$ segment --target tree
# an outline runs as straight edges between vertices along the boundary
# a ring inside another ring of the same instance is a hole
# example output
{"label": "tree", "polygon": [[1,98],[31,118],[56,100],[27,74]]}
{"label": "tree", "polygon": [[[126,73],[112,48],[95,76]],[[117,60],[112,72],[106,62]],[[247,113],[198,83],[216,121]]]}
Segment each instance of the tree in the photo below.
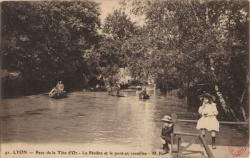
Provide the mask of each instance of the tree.
{"label": "tree", "polygon": [[[159,0],[149,1],[133,0],[124,3],[132,7],[132,12],[136,14],[144,14],[146,23],[144,35],[149,39],[148,44],[144,44],[145,47],[149,46],[154,49],[153,53],[156,58],[152,58],[157,63],[161,60],[161,69],[162,74],[158,72],[159,78],[163,78],[168,82],[168,76],[172,76],[169,70],[174,70],[174,74],[177,74],[182,87],[188,90],[190,86],[201,83],[211,85],[210,92],[216,94],[225,112],[229,110],[235,116],[235,112],[240,106],[232,108],[232,98],[238,98],[227,92],[236,91],[241,95],[245,85],[240,88],[236,88],[237,83],[233,76],[242,76],[236,79],[240,79],[240,83],[246,83],[247,61],[248,51],[247,46],[247,36],[239,37],[242,33],[247,35],[248,31],[248,1],[213,1],[205,2],[196,0],[174,1],[167,0],[165,1],[157,1]],[[224,85],[231,85],[230,89]],[[241,70],[234,71],[236,67]],[[157,68],[157,64],[151,66]],[[225,96],[229,98],[226,101]],[[236,62],[242,64],[236,64]]]}
{"label": "tree", "polygon": [[[127,15],[121,10],[115,10],[113,13],[109,14],[105,20],[105,21],[102,28],[102,33],[104,33],[100,39],[98,44],[89,51],[87,55],[88,57],[87,61],[90,63],[91,62],[95,67],[97,73],[96,76],[100,75],[107,81],[106,83],[111,85],[115,84],[118,80],[118,75],[120,68],[123,68],[127,66],[127,61],[125,60],[125,56],[124,51],[122,51],[123,46],[124,42],[134,35],[137,31],[138,28],[135,25]],[[95,60],[94,65],[93,63],[94,59]]]}
{"label": "tree", "polygon": [[112,36],[115,39],[120,39],[118,40],[127,39],[137,33],[137,28],[134,22],[132,22],[128,15],[122,10],[120,9],[117,10],[113,10],[115,11],[111,14],[109,14],[105,20],[103,27],[103,32],[108,34]]}
{"label": "tree", "polygon": [[97,3],[89,1],[79,2],[81,1],[71,2],[51,2],[48,1],[44,2],[3,2],[2,7],[3,11],[2,16],[3,31],[2,36],[3,41],[2,45],[3,57],[3,63],[2,67],[10,71],[20,71],[26,83],[33,83],[33,88],[41,88],[41,83],[45,88],[50,87],[54,80],[62,79],[66,81],[70,84],[81,79],[81,73],[85,73],[85,65],[83,57],[85,50],[95,44],[98,37],[97,31],[100,26],[100,18],[99,20],[100,11]]}
{"label": "tree", "polygon": [[104,77],[104,79],[114,78],[111,84],[114,84],[116,79],[113,77],[115,77],[118,72],[120,67],[123,67],[123,55],[121,51],[121,47],[122,43],[118,40],[115,40],[111,38],[103,36],[99,43],[89,51],[88,52],[86,55],[87,55],[87,58],[86,58],[88,62],[96,62],[93,64],[97,71],[96,75],[98,76],[100,75]]}

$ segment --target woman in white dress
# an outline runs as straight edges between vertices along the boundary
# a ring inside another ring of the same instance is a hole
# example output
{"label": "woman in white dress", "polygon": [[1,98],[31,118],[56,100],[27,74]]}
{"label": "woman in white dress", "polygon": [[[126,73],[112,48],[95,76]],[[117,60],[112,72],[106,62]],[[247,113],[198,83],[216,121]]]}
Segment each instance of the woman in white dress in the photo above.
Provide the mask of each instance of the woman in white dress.
{"label": "woman in white dress", "polygon": [[200,130],[204,138],[205,136],[206,129],[208,131],[211,131],[212,143],[212,148],[215,149],[216,149],[215,142],[216,136],[216,132],[219,132],[219,123],[216,117],[218,115],[218,111],[214,102],[216,98],[208,93],[206,93],[200,96],[200,97],[202,104],[199,108],[198,112],[201,114],[201,118],[198,120],[196,128]]}

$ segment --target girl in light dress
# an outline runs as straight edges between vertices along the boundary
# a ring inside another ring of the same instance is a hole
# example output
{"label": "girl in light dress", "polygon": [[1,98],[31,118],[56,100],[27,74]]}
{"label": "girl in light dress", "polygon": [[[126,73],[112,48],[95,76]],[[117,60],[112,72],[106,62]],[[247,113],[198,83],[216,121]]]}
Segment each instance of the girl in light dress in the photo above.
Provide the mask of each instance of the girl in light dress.
{"label": "girl in light dress", "polygon": [[208,131],[211,131],[212,143],[212,148],[215,149],[216,149],[215,143],[216,137],[216,132],[219,132],[219,123],[216,117],[218,115],[218,111],[214,102],[216,98],[208,93],[206,93],[200,96],[200,100],[202,101],[202,105],[200,106],[198,111],[201,116],[202,117],[198,120],[196,128],[200,130],[204,138],[205,136],[206,129]]}

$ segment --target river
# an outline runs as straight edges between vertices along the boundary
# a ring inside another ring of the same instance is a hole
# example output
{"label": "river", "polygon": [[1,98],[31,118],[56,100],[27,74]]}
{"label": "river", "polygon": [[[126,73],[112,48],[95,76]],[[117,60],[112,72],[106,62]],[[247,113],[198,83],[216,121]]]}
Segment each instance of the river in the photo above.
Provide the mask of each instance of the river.
{"label": "river", "polygon": [[[65,99],[52,99],[43,94],[6,99],[2,100],[2,114],[1,114],[3,129],[1,130],[3,142],[10,143],[14,142],[37,143],[66,143],[101,144],[109,144],[120,145],[126,147],[139,147],[150,149],[154,149],[161,148],[160,131],[161,133],[161,123],[159,120],[166,114],[177,113],[182,118],[192,118],[186,107],[185,101],[172,96],[153,95],[153,92],[150,99],[145,101],[139,100],[136,91],[126,92],[126,97],[120,97],[108,96],[106,92],[89,92],[80,91],[69,93]],[[221,126],[218,138],[218,144],[227,145],[230,137],[233,137],[242,140],[247,136],[238,131],[235,127],[227,126]],[[187,124],[183,123],[176,126],[177,131],[196,133],[195,124]],[[190,137],[183,140],[190,141]],[[210,143],[210,137],[206,138]]]}

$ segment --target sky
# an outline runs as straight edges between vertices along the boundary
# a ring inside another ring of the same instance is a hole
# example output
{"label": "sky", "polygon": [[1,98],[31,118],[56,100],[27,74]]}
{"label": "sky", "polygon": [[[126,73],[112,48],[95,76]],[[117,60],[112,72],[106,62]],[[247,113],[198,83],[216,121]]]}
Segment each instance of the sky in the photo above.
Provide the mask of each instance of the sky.
{"label": "sky", "polygon": [[[119,8],[119,1],[121,0],[93,0],[99,3],[100,4],[101,12],[100,19],[101,17],[101,22],[103,23],[108,14],[112,13],[115,9]],[[133,22],[137,22],[138,25],[142,26],[144,24],[144,20],[143,16],[137,17],[133,16],[128,14]]]}
{"label": "sky", "polygon": [[108,14],[112,13],[115,9],[119,7],[119,0],[93,0],[95,1],[99,3],[100,3],[101,12],[101,16],[100,17],[102,22],[103,22],[105,18],[106,18]]}

